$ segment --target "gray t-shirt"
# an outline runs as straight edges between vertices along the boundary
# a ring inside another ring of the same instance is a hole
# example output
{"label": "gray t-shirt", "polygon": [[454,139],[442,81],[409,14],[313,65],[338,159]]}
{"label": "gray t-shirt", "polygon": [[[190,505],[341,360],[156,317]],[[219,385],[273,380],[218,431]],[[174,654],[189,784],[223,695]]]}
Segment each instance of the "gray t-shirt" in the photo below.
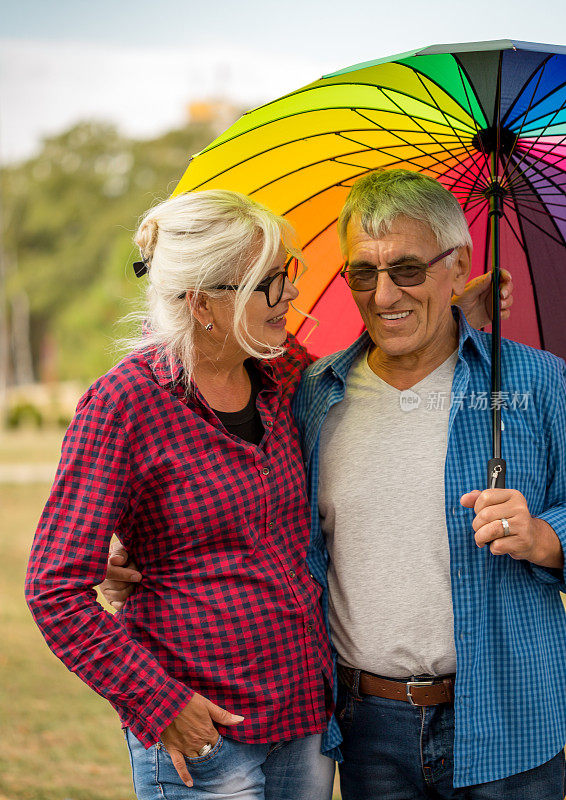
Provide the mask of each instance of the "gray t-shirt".
{"label": "gray t-shirt", "polygon": [[322,427],[320,445],[319,511],[330,557],[329,578],[331,632],[342,664],[392,678],[423,674],[445,675],[456,671],[448,539],[445,517],[444,476],[451,388],[458,351],[411,389],[402,392],[388,384],[369,368],[366,352],[349,370],[344,401],[332,407]]}

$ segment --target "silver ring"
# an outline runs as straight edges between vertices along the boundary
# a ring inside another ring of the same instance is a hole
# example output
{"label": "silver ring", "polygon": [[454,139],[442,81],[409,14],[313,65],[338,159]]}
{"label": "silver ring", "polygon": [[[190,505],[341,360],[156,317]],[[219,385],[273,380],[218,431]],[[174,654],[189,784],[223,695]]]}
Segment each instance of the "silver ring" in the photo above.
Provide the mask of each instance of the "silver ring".
{"label": "silver ring", "polygon": [[510,535],[510,529],[508,521],[506,518],[502,518],[501,521],[503,528],[503,535],[506,536]]}
{"label": "silver ring", "polygon": [[204,757],[205,756],[213,749],[211,744],[210,743],[205,743],[207,744],[203,745],[198,752],[198,756],[200,757]]}

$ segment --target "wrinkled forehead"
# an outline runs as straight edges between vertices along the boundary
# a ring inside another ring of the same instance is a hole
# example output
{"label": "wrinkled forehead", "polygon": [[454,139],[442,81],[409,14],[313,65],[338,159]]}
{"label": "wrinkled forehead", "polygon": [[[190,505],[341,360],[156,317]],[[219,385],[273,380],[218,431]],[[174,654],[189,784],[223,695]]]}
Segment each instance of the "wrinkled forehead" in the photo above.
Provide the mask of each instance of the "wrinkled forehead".
{"label": "wrinkled forehead", "polygon": [[390,220],[382,221],[377,229],[372,226],[370,221],[364,220],[358,215],[353,215],[348,224],[346,242],[346,258],[349,262],[354,258],[362,257],[368,253],[375,254],[391,252],[400,255],[427,256],[430,250],[435,251],[438,247],[438,242],[436,236],[428,223],[421,220],[402,215],[397,215]]}

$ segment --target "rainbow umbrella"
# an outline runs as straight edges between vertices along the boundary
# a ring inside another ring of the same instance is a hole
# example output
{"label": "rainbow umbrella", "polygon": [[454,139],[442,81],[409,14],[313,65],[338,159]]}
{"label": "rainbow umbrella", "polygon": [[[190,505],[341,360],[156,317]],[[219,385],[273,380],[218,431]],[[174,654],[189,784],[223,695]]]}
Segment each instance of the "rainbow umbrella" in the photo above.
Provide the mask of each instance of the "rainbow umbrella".
{"label": "rainbow umbrella", "polygon": [[[366,172],[380,168],[404,168],[430,174],[456,195],[464,209],[474,241],[473,276],[494,269],[494,294],[497,298],[499,261],[512,270],[516,296],[522,309],[503,324],[505,336],[566,356],[566,326],[561,319],[566,288],[566,47],[503,41],[434,46],[343,69],[247,113],[192,160],[174,192],[216,188],[239,190],[285,216],[297,230],[309,269],[300,282],[300,305],[321,322],[308,339],[309,348],[320,355],[345,347],[361,332],[361,320],[340,273],[341,261],[335,222],[351,184]],[[501,328],[497,302],[493,325],[492,391],[500,391],[499,341]],[[303,341],[313,323],[296,313],[288,317],[290,330]],[[494,456],[500,456],[500,410],[493,410]]]}

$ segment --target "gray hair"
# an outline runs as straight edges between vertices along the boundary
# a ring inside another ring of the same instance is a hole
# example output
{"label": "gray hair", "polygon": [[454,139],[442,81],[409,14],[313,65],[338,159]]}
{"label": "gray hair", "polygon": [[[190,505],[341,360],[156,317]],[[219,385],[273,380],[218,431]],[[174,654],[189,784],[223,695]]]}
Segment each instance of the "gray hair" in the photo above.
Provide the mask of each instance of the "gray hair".
{"label": "gray hair", "polygon": [[289,252],[302,260],[302,254],[294,244],[294,231],[286,221],[244,195],[232,191],[210,190],[184,193],[159,203],[144,215],[134,239],[148,268],[148,277],[145,307],[142,313],[129,316],[147,323],[145,333],[123,342],[134,350],[156,345],[166,356],[179,358],[183,365],[185,385],[189,388],[195,364],[195,331],[198,324],[184,294],[188,290],[214,297],[223,296],[216,286],[239,284],[238,290],[230,293],[234,302],[233,332],[240,346],[251,356],[262,358],[274,358],[284,353],[284,347],[269,347],[252,337],[247,328],[245,307],[255,288],[272,264],[282,242]]}
{"label": "gray hair", "polygon": [[[338,219],[338,231],[342,253],[346,252],[347,227],[352,216],[358,217],[365,232],[374,238],[379,238],[389,231],[394,218],[402,215],[428,224],[434,234],[441,250],[464,246],[472,246],[472,241],[466,219],[460,205],[455,197],[437,181],[420,173],[401,169],[373,171],[354,182]],[[453,259],[447,259],[448,267]]]}

